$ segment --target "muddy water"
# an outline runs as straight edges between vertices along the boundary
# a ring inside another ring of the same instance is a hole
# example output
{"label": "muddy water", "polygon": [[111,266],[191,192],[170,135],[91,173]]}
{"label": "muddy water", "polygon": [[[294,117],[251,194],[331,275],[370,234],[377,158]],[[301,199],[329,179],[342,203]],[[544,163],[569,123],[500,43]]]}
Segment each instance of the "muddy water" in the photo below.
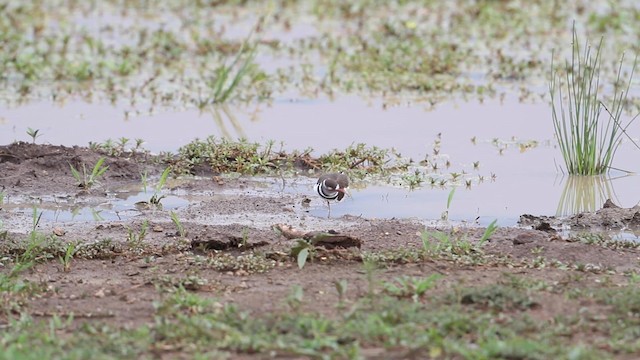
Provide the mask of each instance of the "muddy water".
{"label": "muddy water", "polygon": [[[581,211],[598,209],[607,197],[623,207],[634,206],[640,199],[638,178],[615,170],[607,179],[602,177],[577,180],[562,175],[559,169],[562,159],[554,141],[549,106],[543,102],[532,104],[520,103],[517,99],[489,100],[483,103],[459,101],[439,105],[434,109],[408,104],[384,108],[382,102],[346,96],[334,101],[326,99],[299,101],[282,100],[249,111],[226,108],[205,112],[193,110],[155,110],[151,113],[124,115],[126,108],[94,103],[73,102],[62,105],[44,102],[0,109],[0,143],[6,144],[16,140],[31,141],[26,132],[27,127],[39,129],[42,135],[37,142],[70,145],[85,145],[90,141],[124,138],[144,138],[146,148],[155,152],[172,151],[194,139],[212,135],[234,139],[241,137],[263,143],[268,140],[282,141],[286,149],[303,149],[311,146],[319,154],[360,142],[385,148],[395,147],[404,156],[419,160],[433,154],[434,142],[441,133],[439,159],[449,159],[450,167],[437,170],[443,177],[452,172],[473,174],[476,180],[470,188],[458,187],[448,210],[446,206],[450,188],[424,186],[414,190],[389,186],[353,183],[351,198],[332,207],[332,216],[351,215],[380,218],[411,217],[432,220],[440,219],[446,210],[449,219],[486,225],[496,218],[501,226],[514,225],[521,214],[550,215],[567,215]],[[638,150],[627,142],[619,149],[614,166],[632,172],[640,171],[637,161]],[[288,187],[284,192],[313,194],[313,178]],[[311,205],[310,213],[315,216],[326,216],[327,206],[318,200]],[[640,134],[635,124],[630,134]]]}
{"label": "muddy water", "polygon": [[[152,192],[134,192],[125,191],[108,193],[107,198],[100,202],[75,201],[75,196],[54,196],[35,199],[25,199],[12,197],[10,202],[2,205],[4,210],[23,213],[27,218],[31,219],[34,207],[36,207],[41,220],[56,223],[111,221],[128,219],[139,215],[145,211],[153,210],[153,206],[146,203],[153,194]],[[189,201],[180,197],[166,194],[161,203],[164,210],[172,210],[187,206]]]}

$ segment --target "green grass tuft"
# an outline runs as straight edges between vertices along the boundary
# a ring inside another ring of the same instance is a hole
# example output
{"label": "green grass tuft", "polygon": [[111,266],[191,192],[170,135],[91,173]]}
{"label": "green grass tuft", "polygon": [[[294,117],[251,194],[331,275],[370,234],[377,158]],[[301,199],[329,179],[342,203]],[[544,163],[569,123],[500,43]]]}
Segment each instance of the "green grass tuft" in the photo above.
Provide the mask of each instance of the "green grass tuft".
{"label": "green grass tuft", "polygon": [[604,104],[600,92],[600,79],[601,54],[603,42],[602,38],[594,50],[587,42],[582,50],[574,26],[571,61],[566,61],[563,69],[551,65],[552,71],[549,89],[551,100],[554,128],[568,173],[574,175],[596,175],[605,173],[611,168],[611,164],[627,128],[636,118],[624,123],[621,119],[637,61],[635,61],[627,82],[622,82],[622,66],[624,55],[620,61],[613,90],[613,97],[610,108]]}

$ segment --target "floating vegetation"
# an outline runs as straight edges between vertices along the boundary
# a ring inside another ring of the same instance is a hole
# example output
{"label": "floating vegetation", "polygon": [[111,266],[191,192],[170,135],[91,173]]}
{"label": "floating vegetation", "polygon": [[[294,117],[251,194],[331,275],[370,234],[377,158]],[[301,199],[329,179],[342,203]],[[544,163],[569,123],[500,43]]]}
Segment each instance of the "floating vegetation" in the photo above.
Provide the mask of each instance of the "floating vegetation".
{"label": "floating vegetation", "polygon": [[[608,33],[608,51],[602,54],[602,77],[615,79],[611,57],[637,41],[624,36],[639,33],[638,23],[625,15],[637,13],[633,4],[618,4],[610,12],[607,1],[596,1],[583,4],[579,14],[571,4],[543,1],[427,3],[358,1],[346,4],[333,0],[317,0],[304,5],[294,2],[217,2],[213,4],[178,0],[152,6],[138,1],[106,1],[89,5],[79,2],[64,3],[46,0],[35,3],[7,3],[2,8],[4,16],[0,21],[3,49],[0,59],[0,98],[11,104],[40,99],[63,101],[72,98],[129,105],[134,112],[156,107],[206,107],[221,103],[270,101],[297,89],[301,96],[332,95],[336,92],[383,95],[391,103],[400,97],[431,104],[458,96],[482,99],[513,89],[522,92],[521,99],[539,96],[536,84],[545,80],[549,61],[545,51],[560,47],[572,37],[565,24],[571,18],[581,25],[581,33]],[[246,24],[255,24],[250,32]]]}

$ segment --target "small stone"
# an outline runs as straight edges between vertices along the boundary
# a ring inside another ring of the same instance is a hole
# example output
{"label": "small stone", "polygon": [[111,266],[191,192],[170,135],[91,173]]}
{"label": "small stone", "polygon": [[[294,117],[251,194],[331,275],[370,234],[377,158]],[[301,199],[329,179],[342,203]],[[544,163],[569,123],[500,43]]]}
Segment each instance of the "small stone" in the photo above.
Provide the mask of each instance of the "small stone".
{"label": "small stone", "polygon": [[105,297],[105,289],[103,288],[101,288],[93,295],[98,298],[102,298]]}
{"label": "small stone", "polygon": [[159,225],[155,225],[154,227],[153,225],[152,231],[157,232],[162,232],[164,231],[163,227]]}
{"label": "small stone", "polygon": [[224,185],[224,181],[221,177],[217,176],[214,176],[213,179],[213,181],[217,183],[217,185],[221,185],[220,186]]}
{"label": "small stone", "polygon": [[55,227],[53,230],[53,234],[57,236],[64,236],[66,232],[63,228],[59,227]]}
{"label": "small stone", "polygon": [[518,235],[513,239],[513,244],[516,245],[520,245],[533,242],[540,239],[540,236],[537,234],[527,233],[523,233]]}

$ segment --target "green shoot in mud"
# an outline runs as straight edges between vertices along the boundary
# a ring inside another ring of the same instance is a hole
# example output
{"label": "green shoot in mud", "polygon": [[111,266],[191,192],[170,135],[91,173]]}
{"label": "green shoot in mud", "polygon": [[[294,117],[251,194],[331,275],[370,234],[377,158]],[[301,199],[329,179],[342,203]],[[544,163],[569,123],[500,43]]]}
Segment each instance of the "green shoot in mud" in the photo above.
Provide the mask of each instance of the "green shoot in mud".
{"label": "green shoot in mud", "polygon": [[[637,116],[623,124],[621,117],[627,100],[637,61],[637,58],[626,82],[622,80],[624,55],[621,58],[613,88],[613,97],[610,108],[605,105],[599,93],[601,85],[600,79],[601,53],[604,39],[601,39],[594,52],[591,46],[586,42],[582,55],[576,31],[574,26],[571,61],[566,61],[562,71],[551,64],[552,73],[549,88],[549,93],[551,98],[552,116],[555,132],[568,173],[572,175],[596,175],[605,173],[609,170],[623,135]],[[602,110],[606,110],[606,115],[602,115]]]}
{"label": "green shoot in mud", "polygon": [[148,184],[148,172],[146,169],[145,171],[140,173],[142,187],[142,191],[145,193],[147,192]]}
{"label": "green shoot in mud", "polygon": [[466,234],[456,234],[455,230],[450,233],[439,231],[423,231],[421,235],[423,246],[423,250],[427,255],[445,259],[449,259],[463,263],[474,264],[479,264],[485,261],[484,253],[482,249],[486,241],[485,236],[489,237],[495,230],[495,227],[490,225],[485,231],[483,236],[479,241],[475,242],[469,239]]}
{"label": "green shoot in mud", "polygon": [[171,219],[173,223],[176,227],[178,233],[181,238],[185,238],[186,236],[186,231],[179,218],[177,214],[173,211],[171,211],[170,214]]}
{"label": "green shoot in mud", "polygon": [[101,143],[97,142],[89,142],[88,145],[91,150],[100,152],[107,155],[117,157],[125,155],[129,156],[135,153],[142,154],[148,154],[149,152],[141,146],[144,142],[144,140],[139,138],[135,139],[135,147],[126,147],[129,143],[130,139],[122,137],[116,141],[108,139]]}
{"label": "green shoot in mud", "polygon": [[32,139],[32,143],[35,144],[37,138],[41,136],[42,136],[39,129],[33,129],[30,127],[28,127],[26,133],[27,131],[27,135],[29,135]]}
{"label": "green shoot in mud", "polygon": [[485,242],[489,240],[489,239],[498,228],[499,227],[495,224],[497,223],[497,219],[495,219],[488,225],[483,234],[478,242],[479,246],[483,246]]}
{"label": "green shoot in mud", "polygon": [[436,273],[423,278],[405,276],[399,277],[391,281],[386,281],[382,284],[385,292],[392,296],[400,298],[410,298],[416,302],[425,295],[427,291],[435,286],[437,281],[443,276]]}
{"label": "green shoot in mud", "polygon": [[[168,176],[171,170],[168,166],[162,173],[158,183],[155,188],[154,194],[152,196],[149,201],[149,204],[154,205],[157,207],[161,207],[161,201],[166,195],[159,195],[166,183]],[[146,177],[142,179],[146,182],[146,178]],[[146,188],[146,185],[143,186]]]}
{"label": "green shoot in mud", "polygon": [[71,262],[77,250],[76,244],[74,243],[70,243],[66,246],[64,255],[59,256],[59,260],[63,267],[63,271],[68,273],[71,269]]}
{"label": "green shoot in mud", "polygon": [[96,163],[89,174],[87,171],[86,165],[82,162],[82,173],[75,168],[72,164],[69,164],[73,177],[77,180],[78,186],[84,189],[89,190],[95,185],[99,183],[98,179],[102,177],[108,169],[108,166],[102,166],[106,158],[102,157]]}
{"label": "green shoot in mud", "polygon": [[143,242],[147,234],[149,226],[148,220],[144,220],[142,224],[139,231],[136,232],[133,228],[127,228],[127,245],[130,251],[138,251],[142,250],[143,246]]}

